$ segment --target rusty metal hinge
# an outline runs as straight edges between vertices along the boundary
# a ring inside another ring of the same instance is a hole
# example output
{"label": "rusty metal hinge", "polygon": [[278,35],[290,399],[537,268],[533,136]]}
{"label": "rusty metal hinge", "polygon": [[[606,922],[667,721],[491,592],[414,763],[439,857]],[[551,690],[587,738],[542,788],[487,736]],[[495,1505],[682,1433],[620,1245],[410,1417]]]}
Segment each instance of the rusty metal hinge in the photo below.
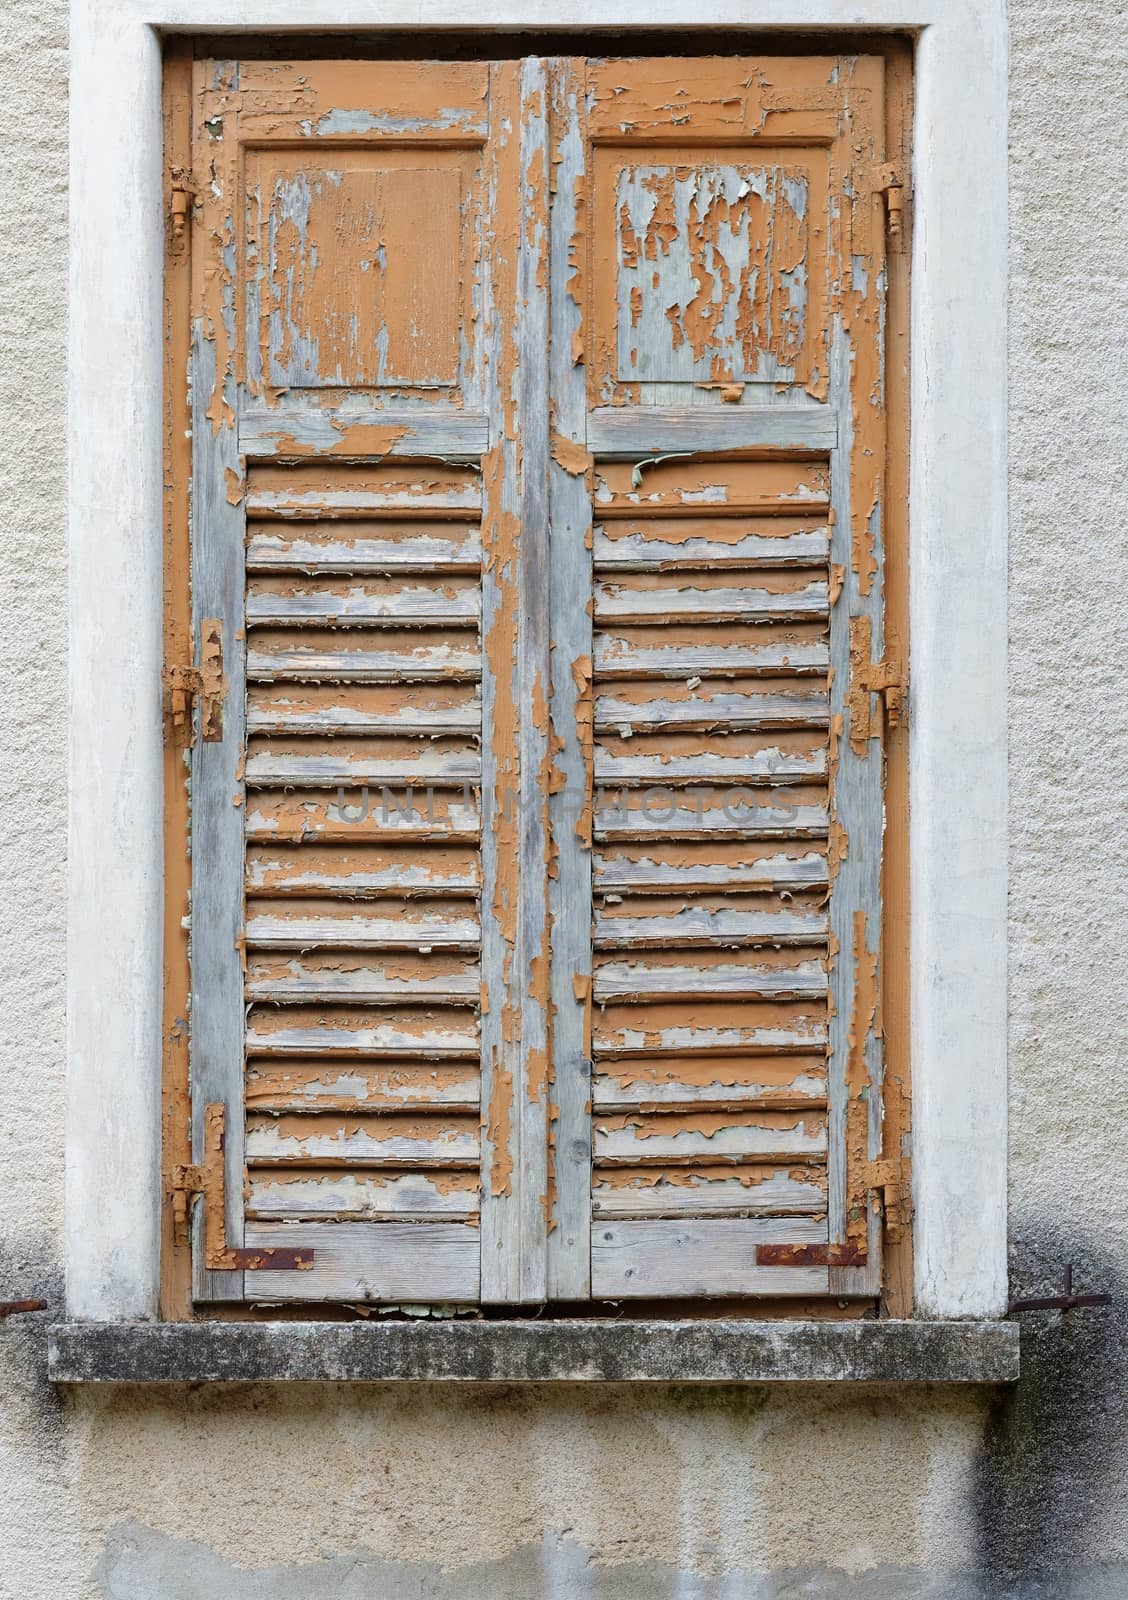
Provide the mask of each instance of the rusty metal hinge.
{"label": "rusty metal hinge", "polygon": [[190,731],[193,705],[200,707],[200,737],[205,742],[220,742],[223,737],[223,708],[227,687],[223,667],[223,646],[222,623],[217,619],[207,619],[202,623],[199,665],[171,664],[164,668],[163,682],[166,693],[166,712],[174,737]]}
{"label": "rusty metal hinge", "polygon": [[170,206],[171,240],[174,251],[179,253],[187,243],[189,218],[197,190],[186,168],[176,165],[170,168],[170,187],[171,197]]}
{"label": "rusty metal hinge", "polygon": [[858,682],[859,686],[865,694],[877,693],[882,696],[887,726],[891,731],[899,728],[903,719],[905,698],[907,691],[906,677],[899,660],[893,656],[887,656],[878,662],[863,665]]}
{"label": "rusty metal hinge", "polygon": [[310,1249],[251,1249],[228,1246],[226,1232],[225,1129],[226,1107],[221,1103],[206,1105],[204,1113],[204,1161],[199,1164],[179,1164],[171,1168],[167,1189],[173,1208],[174,1237],[180,1242],[186,1242],[192,1202],[199,1196],[203,1203],[202,1227],[204,1266],[209,1271],[261,1271],[306,1270],[313,1266],[314,1252]]}
{"label": "rusty metal hinge", "polygon": [[882,193],[885,201],[889,250],[897,253],[903,249],[904,233],[904,218],[907,190],[904,165],[900,162],[893,161],[880,164],[873,169],[872,177],[874,193]]}
{"label": "rusty metal hinge", "polygon": [[880,1195],[884,1217],[886,1238],[891,1243],[896,1243],[903,1237],[911,1219],[911,1198],[903,1161],[895,1157],[870,1161],[865,1168],[865,1187],[868,1193]]}

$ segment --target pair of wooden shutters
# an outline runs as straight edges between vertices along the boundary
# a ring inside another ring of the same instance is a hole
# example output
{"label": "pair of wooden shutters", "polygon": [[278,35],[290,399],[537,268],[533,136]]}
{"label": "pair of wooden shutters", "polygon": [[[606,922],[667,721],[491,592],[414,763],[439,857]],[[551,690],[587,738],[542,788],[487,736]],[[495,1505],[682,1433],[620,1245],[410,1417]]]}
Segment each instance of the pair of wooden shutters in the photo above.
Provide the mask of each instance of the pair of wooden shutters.
{"label": "pair of wooden shutters", "polygon": [[196,1300],[537,1304],[666,1297],[873,1294],[880,1281],[881,1226],[872,1166],[883,1155],[880,1013],[884,392],[883,62],[879,56],[760,59],[196,62],[191,169],[191,572],[197,708],[191,751],[191,1080],[194,1159],[208,1175],[193,1238]]}

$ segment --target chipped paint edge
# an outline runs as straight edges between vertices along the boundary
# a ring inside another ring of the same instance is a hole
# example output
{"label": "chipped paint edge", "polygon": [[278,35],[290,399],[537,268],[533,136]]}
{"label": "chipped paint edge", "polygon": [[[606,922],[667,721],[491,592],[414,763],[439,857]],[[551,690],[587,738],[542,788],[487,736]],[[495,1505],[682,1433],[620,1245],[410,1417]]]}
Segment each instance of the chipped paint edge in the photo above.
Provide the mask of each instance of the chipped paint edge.
{"label": "chipped paint edge", "polygon": [[[70,287],[70,876],[68,918],[67,1258],[69,1315],[88,1320],[144,1320],[157,1315],[160,1199],[161,772],[161,111],[159,30],[548,27],[597,32],[606,14],[589,0],[566,6],[414,0],[72,0]],[[915,1266],[917,1312],[932,1318],[998,1316],[1006,1303],[1006,543],[1006,0],[763,0],[751,18],[746,0],[623,0],[615,26],[918,29],[911,477],[911,730]],[[106,98],[129,113],[105,118]]]}

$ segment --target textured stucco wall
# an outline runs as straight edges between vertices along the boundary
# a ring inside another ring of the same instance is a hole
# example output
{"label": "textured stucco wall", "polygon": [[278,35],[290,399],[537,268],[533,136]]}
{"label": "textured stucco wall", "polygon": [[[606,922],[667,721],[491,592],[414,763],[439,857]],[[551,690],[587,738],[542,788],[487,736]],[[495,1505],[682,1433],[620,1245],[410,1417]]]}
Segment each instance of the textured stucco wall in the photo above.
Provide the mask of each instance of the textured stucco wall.
{"label": "textured stucco wall", "polygon": [[[187,1394],[85,1393],[62,1403],[45,1384],[37,1318],[0,1325],[0,1596],[5,1600],[371,1600],[380,1597],[752,1597],[1115,1600],[1128,1594],[1128,1357],[1120,1328],[1128,1295],[1128,1168],[1122,1154],[1128,1087],[1121,1060],[1128,1013],[1120,956],[1128,938],[1128,846],[1122,821],[1128,718],[1120,687],[1128,645],[1123,517],[1115,492],[1125,456],[1127,181],[1122,160],[1128,87],[1118,0],[1013,0],[1012,559],[1012,1226],[1015,1287],[1032,1292],[1072,1258],[1086,1283],[1117,1295],[1114,1312],[1026,1322],[1026,1377],[1011,1396],[800,1390],[693,1393],[330,1390]],[[0,73],[6,86],[0,225],[0,1295],[46,1292],[58,1304],[61,1274],[65,644],[64,362],[66,25],[64,0],[6,0],[0,11]]]}

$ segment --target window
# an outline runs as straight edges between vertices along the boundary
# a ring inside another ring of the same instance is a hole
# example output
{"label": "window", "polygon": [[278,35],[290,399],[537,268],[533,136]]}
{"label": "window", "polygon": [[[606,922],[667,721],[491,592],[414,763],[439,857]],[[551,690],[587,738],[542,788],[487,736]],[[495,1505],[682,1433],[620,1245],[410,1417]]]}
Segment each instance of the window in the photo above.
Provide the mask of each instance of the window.
{"label": "window", "polygon": [[186,60],[169,64],[169,379],[172,451],[167,637],[168,1017],[188,1017],[168,1051],[166,1296],[215,1302],[539,1305],[842,1301],[858,1313],[884,1289],[886,1257],[906,1251],[907,1020],[883,996],[905,988],[903,893],[884,909],[889,876],[904,873],[905,506],[904,403],[906,84],[903,53],[418,62]]}

